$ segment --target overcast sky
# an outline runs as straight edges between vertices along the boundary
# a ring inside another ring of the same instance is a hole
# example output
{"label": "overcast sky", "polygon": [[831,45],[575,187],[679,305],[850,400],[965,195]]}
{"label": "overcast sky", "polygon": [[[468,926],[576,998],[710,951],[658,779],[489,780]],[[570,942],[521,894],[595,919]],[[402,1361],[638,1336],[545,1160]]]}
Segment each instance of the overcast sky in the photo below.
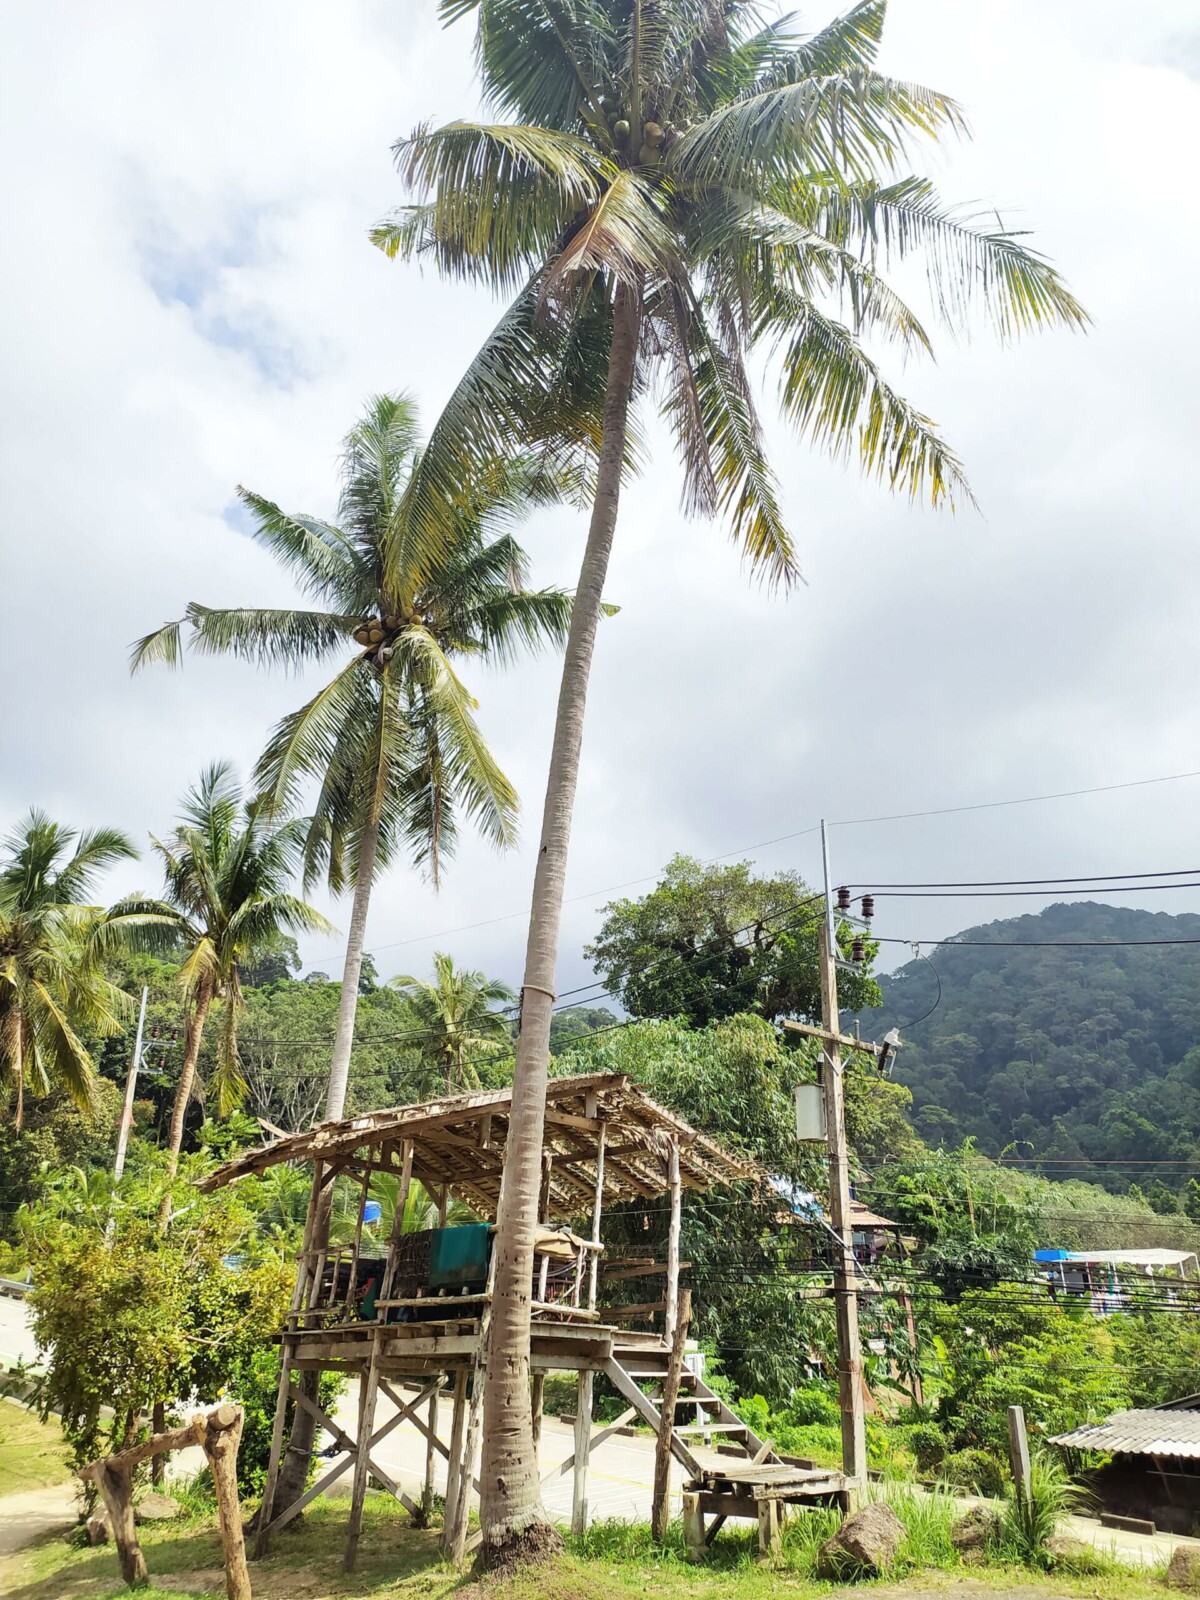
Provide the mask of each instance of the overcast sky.
{"label": "overcast sky", "polygon": [[[820,870],[812,824],[1043,794],[1200,770],[1195,378],[1200,330],[1194,154],[1200,141],[1200,18],[1193,0],[893,0],[882,65],[960,97],[976,137],[926,162],[949,197],[995,204],[1059,264],[1096,321],[1088,337],[1056,332],[1001,351],[982,327],[971,344],[939,340],[939,361],[895,374],[964,456],[983,514],[937,515],[898,503],[774,429],[777,462],[808,585],[785,600],[749,583],[721,530],[683,520],[669,455],[625,492],[608,593],[622,613],[603,627],[593,676],[559,977],[563,991],[589,978],[581,953],[608,887],[652,877],[673,852],[756,857],[763,869]],[[140,839],[169,828],[178,797],[207,760],[226,755],[248,770],[272,721],[299,702],[306,685],[220,661],[127,677],[128,644],[196,599],[211,604],[287,604],[288,584],[236,526],[232,491],[239,480],[295,510],[333,511],[338,442],[372,392],[411,389],[431,420],[497,313],[487,295],[384,260],[365,232],[401,195],[388,146],[418,121],[474,112],[470,28],[437,29],[433,0],[183,0],[175,5],[12,0],[1,8],[0,531],[0,824],[6,829],[33,803],[70,824],[116,823]],[[858,883],[1072,875],[1185,867],[1195,858],[1200,778],[1085,797],[834,830],[835,877]],[[368,940],[383,974],[426,970],[435,947],[517,983],[558,670],[548,659],[499,675],[470,670],[487,735],[525,800],[524,847],[502,858],[466,841],[436,897],[414,874],[396,869],[377,888]],[[886,902],[877,931],[927,940],[1011,910],[1012,901]],[[560,511],[528,527],[539,580],[571,583],[582,550],[583,518]],[[1117,898],[1156,909],[1200,910],[1200,891]],[[307,963],[337,975],[338,942],[312,939]],[[109,885],[157,884],[151,860]]]}

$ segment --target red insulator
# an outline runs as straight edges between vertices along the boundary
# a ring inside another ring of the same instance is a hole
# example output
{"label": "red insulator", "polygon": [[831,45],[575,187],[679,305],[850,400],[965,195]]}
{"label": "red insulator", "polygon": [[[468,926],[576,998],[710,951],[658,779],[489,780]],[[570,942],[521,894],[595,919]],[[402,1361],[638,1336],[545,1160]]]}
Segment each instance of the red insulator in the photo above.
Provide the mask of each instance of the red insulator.
{"label": "red insulator", "polygon": [[840,886],[837,891],[837,907],[838,911],[849,911],[851,904],[850,889],[846,886]]}
{"label": "red insulator", "polygon": [[855,937],[852,946],[852,961],[857,964],[862,964],[865,960],[865,943],[862,937]]}
{"label": "red insulator", "polygon": [[874,896],[867,894],[862,896],[861,903],[861,915],[864,920],[869,921],[873,918],[874,912]]}

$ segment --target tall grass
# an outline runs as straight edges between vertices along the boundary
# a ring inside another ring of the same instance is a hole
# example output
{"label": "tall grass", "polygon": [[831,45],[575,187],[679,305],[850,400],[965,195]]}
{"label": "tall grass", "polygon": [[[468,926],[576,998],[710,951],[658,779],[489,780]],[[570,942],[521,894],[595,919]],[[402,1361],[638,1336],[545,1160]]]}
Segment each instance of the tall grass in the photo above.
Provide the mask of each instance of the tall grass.
{"label": "tall grass", "polygon": [[1021,1496],[1013,1483],[1007,1486],[995,1543],[995,1553],[999,1559],[1047,1569],[1055,1563],[1048,1546],[1064,1518],[1087,1505],[1087,1495],[1071,1482],[1061,1465],[1047,1458],[1036,1458],[1031,1465],[1030,1492]]}

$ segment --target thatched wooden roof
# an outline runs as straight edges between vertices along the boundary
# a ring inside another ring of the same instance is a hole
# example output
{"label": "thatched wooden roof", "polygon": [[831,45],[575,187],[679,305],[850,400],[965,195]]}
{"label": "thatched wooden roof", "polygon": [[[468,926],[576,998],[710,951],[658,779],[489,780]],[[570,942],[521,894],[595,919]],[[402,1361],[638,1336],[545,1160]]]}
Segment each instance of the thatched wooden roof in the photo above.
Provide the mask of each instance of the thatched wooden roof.
{"label": "thatched wooden roof", "polygon": [[[563,1222],[589,1209],[593,1201],[600,1126],[605,1127],[604,1204],[658,1197],[667,1189],[665,1158],[671,1141],[679,1140],[682,1185],[699,1190],[762,1176],[752,1164],[732,1154],[644,1094],[624,1074],[593,1074],[551,1080],[547,1092],[545,1151],[550,1159],[549,1218]],[[202,1180],[201,1188],[208,1191],[281,1162],[311,1162],[399,1171],[403,1143],[412,1143],[414,1176],[434,1191],[445,1187],[487,1220],[495,1217],[512,1105],[512,1089],[507,1088],[448,1096],[425,1103],[376,1111],[291,1135],[239,1156]]]}

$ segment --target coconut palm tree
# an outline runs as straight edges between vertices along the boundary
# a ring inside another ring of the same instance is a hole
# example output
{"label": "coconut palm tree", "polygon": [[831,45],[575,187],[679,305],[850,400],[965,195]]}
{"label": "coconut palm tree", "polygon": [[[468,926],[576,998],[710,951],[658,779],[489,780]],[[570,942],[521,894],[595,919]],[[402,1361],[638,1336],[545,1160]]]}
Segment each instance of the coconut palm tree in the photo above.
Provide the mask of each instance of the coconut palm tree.
{"label": "coconut palm tree", "polygon": [[206,768],[183,802],[178,826],[166,841],[151,840],[164,865],[165,894],[162,900],[129,899],[113,910],[138,921],[144,937],[184,952],[178,975],[188,1009],[182,1063],[170,1123],[167,1151],[168,1178],[174,1178],[207,1017],[214,1001],[223,1001],[223,1026],[210,1090],[222,1115],[237,1107],[245,1091],[237,1053],[237,1027],[244,1006],[240,967],[284,933],[327,933],[333,931],[326,917],[286,889],[298,871],[304,843],[303,825],[293,821],[277,826],[261,798],[246,799],[228,763],[218,762]]}
{"label": "coconut palm tree", "polygon": [[559,922],[589,670],[637,399],[654,389],[682,457],[684,510],[723,517],[756,569],[783,586],[797,577],[796,560],[754,407],[749,361],[756,351],[779,372],[781,411],[811,443],[900,491],[944,504],[970,497],[960,464],[931,421],[890,385],[876,353],[888,344],[919,355],[931,349],[930,333],[881,272],[913,254],[923,255],[936,320],[955,322],[977,301],[1003,337],[1053,323],[1081,326],[1086,316],[1053,268],[1012,233],[945,205],[927,180],[905,169],[915,142],[964,131],[962,111],[947,95],[881,74],[874,67],[887,0],[862,0],[824,30],[801,39],[788,18],[764,24],[750,0],[441,0],[446,20],[477,14],[477,56],[494,121],[419,127],[395,149],[415,200],[374,231],[383,249],[516,295],[454,393],[459,449],[493,451],[505,438],[595,442],[595,405],[601,405],[592,512],[565,657],[533,894],[506,1176],[486,1407],[482,1514],[488,1548],[541,1521],[528,1387],[528,1305]]}
{"label": "coconut palm tree", "polygon": [[22,1128],[26,1086],[41,1094],[57,1083],[83,1108],[92,1103],[95,1067],[80,1034],[106,1036],[120,1032],[130,1009],[129,997],[106,978],[101,959],[119,931],[120,919],[100,905],[89,903],[98,876],[116,862],[136,858],[137,851],[126,835],[112,828],[77,833],[33,809],[8,838],[0,859],[0,1072],[15,1092],[15,1126]]}
{"label": "coconut palm tree", "polygon": [[421,1051],[437,1063],[444,1075],[446,1092],[482,1086],[472,1054],[499,1052],[512,1042],[512,1017],[500,1007],[514,1007],[517,995],[502,982],[487,979],[481,971],[456,970],[451,956],[440,952],[434,955],[434,980],[404,975],[390,979],[390,985],[406,995],[416,1024],[423,1034]]}
{"label": "coconut palm tree", "polygon": [[528,562],[510,528],[533,507],[559,499],[573,484],[551,461],[493,455],[457,461],[453,496],[437,487],[455,442],[441,421],[422,450],[415,404],[406,395],[375,397],[345,442],[337,523],[289,513],[261,496],[239,488],[256,540],[276,555],[320,610],[213,609],[192,603],[184,617],[135,645],[134,669],[154,660],[177,664],[185,625],[193,648],[204,654],[229,652],[263,664],[294,668],[336,660],[337,672],[305,705],[278,723],[255,776],[275,809],[291,809],[309,782],[319,787],[304,843],[305,885],[324,875],[335,893],[354,887],[325,1117],[343,1115],[371,891],[377,874],[405,853],[437,883],[442,859],[453,851],[461,820],[475,824],[497,847],[514,838],[518,799],[483,739],[455,662],[466,656],[505,662],[519,651],[565,640],[571,597],[558,588],[528,589]]}

